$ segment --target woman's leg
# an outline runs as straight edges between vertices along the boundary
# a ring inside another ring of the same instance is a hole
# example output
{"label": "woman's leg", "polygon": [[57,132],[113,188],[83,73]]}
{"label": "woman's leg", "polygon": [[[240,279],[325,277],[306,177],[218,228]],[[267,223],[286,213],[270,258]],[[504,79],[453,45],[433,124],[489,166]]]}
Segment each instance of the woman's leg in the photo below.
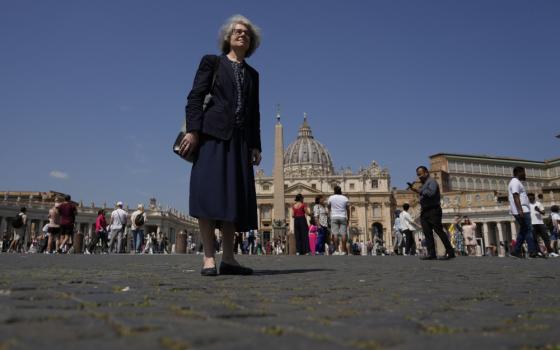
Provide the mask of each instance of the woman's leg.
{"label": "woman's leg", "polygon": [[228,222],[222,222],[222,261],[228,264],[233,265],[239,265],[239,263],[235,260],[233,250],[234,252],[234,246],[235,224]]}
{"label": "woman's leg", "polygon": [[199,218],[199,227],[203,244],[204,255],[203,260],[203,268],[212,268],[216,266],[215,259],[214,232],[216,225],[215,221],[207,219]]}

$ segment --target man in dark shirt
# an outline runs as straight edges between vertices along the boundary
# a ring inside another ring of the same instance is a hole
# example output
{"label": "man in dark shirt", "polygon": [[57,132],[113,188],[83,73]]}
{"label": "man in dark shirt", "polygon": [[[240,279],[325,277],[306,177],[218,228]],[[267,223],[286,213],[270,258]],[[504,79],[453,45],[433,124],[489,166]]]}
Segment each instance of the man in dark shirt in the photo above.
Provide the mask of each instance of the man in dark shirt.
{"label": "man in dark shirt", "polygon": [[421,260],[437,260],[433,231],[437,233],[445,247],[446,251],[446,255],[439,259],[444,260],[455,258],[454,250],[445,231],[444,233],[442,222],[442,211],[440,203],[440,192],[438,183],[434,179],[430,177],[428,169],[424,166],[419,166],[416,170],[417,175],[422,185],[419,189],[415,188],[409,183],[409,189],[420,195],[421,215],[421,225],[426,241],[427,255]]}
{"label": "man in dark shirt", "polygon": [[77,214],[77,208],[75,204],[71,200],[71,195],[65,195],[64,202],[59,205],[58,209],[60,216],[60,227],[61,241],[59,245],[59,250],[62,250],[67,242],[70,241],[72,236],[74,232],[75,218]]}

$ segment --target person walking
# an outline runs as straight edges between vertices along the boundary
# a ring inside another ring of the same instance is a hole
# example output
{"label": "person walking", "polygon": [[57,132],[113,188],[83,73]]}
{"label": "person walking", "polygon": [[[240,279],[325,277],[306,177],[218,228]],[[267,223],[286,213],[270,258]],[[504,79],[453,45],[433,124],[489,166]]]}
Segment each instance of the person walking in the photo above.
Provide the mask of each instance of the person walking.
{"label": "person walking", "polygon": [[143,228],[147,221],[147,215],[144,209],[144,205],[138,203],[137,210],[132,213],[131,218],[131,229],[133,236],[134,248],[136,254],[140,254],[144,238],[144,232]]}
{"label": "person walking", "polygon": [[313,215],[315,222],[317,226],[317,241],[315,251],[316,249],[317,254],[322,255],[325,253],[325,244],[327,243],[328,231],[328,212],[326,207],[324,198],[321,194],[315,197],[315,205],[313,208]]}
{"label": "person walking", "polygon": [[472,256],[476,255],[476,248],[477,244],[476,237],[476,230],[477,226],[475,222],[471,222],[469,218],[465,216],[462,227],[463,236],[465,243],[466,250],[466,254]]}
{"label": "person walking", "polygon": [[60,253],[65,252],[66,248],[66,244],[70,242],[74,233],[75,220],[77,213],[77,207],[71,200],[71,195],[65,195],[64,200],[58,207],[58,211],[60,215],[60,232],[61,238],[58,247],[58,252]]}
{"label": "person walking", "polygon": [[513,251],[510,255],[511,257],[522,258],[521,251],[523,243],[526,241],[528,246],[529,256],[531,258],[539,257],[532,232],[532,228],[529,198],[522,182],[526,180],[525,168],[518,166],[513,169],[513,177],[509,183],[508,188],[508,199],[510,206],[510,211],[519,225],[520,227],[519,231],[517,235],[516,242]]}
{"label": "person walking", "polygon": [[104,252],[107,248],[107,222],[105,217],[105,213],[104,209],[99,209],[97,215],[95,225],[95,231],[93,235],[92,239],[86,252],[92,254],[95,252],[95,248],[101,239],[102,246],[101,251]]}
{"label": "person walking", "polygon": [[409,212],[408,212],[410,207],[408,203],[404,203],[402,207],[404,211],[401,211],[399,215],[400,219],[400,225],[403,235],[405,238],[405,249],[404,251],[406,255],[416,255],[416,245],[413,233],[417,226],[414,222]]}
{"label": "person walking", "polygon": [[254,230],[249,230],[247,237],[248,247],[249,248],[248,250],[250,255],[255,255],[256,253],[256,247],[255,242],[256,238]]}
{"label": "person walking", "polygon": [[27,216],[26,211],[27,211],[26,207],[21,207],[20,211],[12,222],[13,232],[13,239],[9,247],[8,252],[13,252],[13,251],[17,252],[22,251],[23,247],[23,241],[27,233]]}
{"label": "person walking", "polygon": [[[128,218],[128,214],[123,208],[123,203],[119,201],[116,205],[116,209],[112,211],[110,221],[110,225],[111,235],[109,245],[109,251],[113,253],[114,249],[116,253],[123,253],[123,240]],[[115,248],[115,239],[116,241],[116,251]]]}
{"label": "person walking", "polygon": [[560,207],[557,205],[553,205],[550,210],[551,210],[551,222],[552,226],[551,241],[551,245],[553,249],[554,253],[558,254],[559,253],[558,248],[558,240],[560,233]]}
{"label": "person walking", "polygon": [[348,225],[350,217],[350,211],[348,198],[342,194],[341,186],[337,185],[334,188],[334,194],[329,197],[328,202],[329,214],[330,212],[332,237],[335,249],[336,250],[339,243],[341,240],[341,246],[340,250],[341,254],[347,255],[349,250],[347,245],[348,239]]}
{"label": "person walking", "polygon": [[294,231],[296,243],[296,255],[305,255],[310,252],[309,245],[309,240],[308,233],[309,229],[307,221],[306,215],[310,215],[309,209],[304,202],[304,198],[302,194],[297,194],[295,198],[295,202],[292,207],[292,216],[294,220]]}
{"label": "person walking", "polygon": [[401,228],[400,219],[400,211],[396,210],[398,211],[395,211],[395,221],[393,226],[394,238],[395,236],[393,251],[395,255],[402,255],[403,236]]}
{"label": "person walking", "polygon": [[58,208],[61,205],[56,200],[55,203],[49,210],[48,217],[49,221],[47,231],[48,229],[48,237],[47,248],[45,253],[48,254],[52,253],[53,241],[56,245],[56,241],[59,239],[60,233],[60,214]]}
{"label": "person walking", "polygon": [[421,258],[421,260],[434,260],[438,259],[436,254],[435,243],[433,234],[434,230],[441,240],[447,253],[439,259],[444,260],[448,260],[456,257],[448,237],[443,228],[442,219],[442,210],[440,202],[441,199],[439,186],[435,179],[430,176],[428,169],[424,166],[420,166],[416,168],[416,173],[421,183],[420,188],[415,188],[412,183],[408,183],[409,189],[418,194],[420,198],[421,214],[421,224],[426,243],[427,255]]}
{"label": "person walking", "polygon": [[[260,45],[259,29],[248,19],[238,14],[227,20],[220,30],[220,40],[221,56],[209,55],[203,57],[195,77],[192,89],[189,94],[186,109],[187,132],[182,140],[179,152],[184,156],[192,153],[196,155],[191,172],[189,205],[190,215],[198,219],[204,248],[203,266],[200,274],[206,276],[216,276],[218,272],[215,260],[215,249],[213,242],[215,228],[221,228],[223,240],[223,252],[219,273],[225,275],[248,275],[253,273],[252,269],[240,265],[235,259],[233,252],[234,232],[245,232],[258,228],[256,196],[253,166],[258,166],[261,161],[260,115],[259,108],[259,76],[257,71],[245,61]],[[204,109],[204,101],[210,93],[212,97]]]}
{"label": "person walking", "polygon": [[529,204],[531,216],[531,220],[532,228],[534,235],[535,246],[537,247],[537,254],[541,254],[539,247],[538,238],[541,238],[545,246],[548,256],[553,257],[559,257],[553,250],[551,245],[550,238],[543,220],[543,215],[545,215],[544,207],[541,202],[537,201],[534,193],[529,193],[528,196],[530,204]]}
{"label": "person walking", "polygon": [[316,255],[317,231],[318,232],[317,226],[313,217],[311,217],[310,222],[308,238],[309,236],[309,246],[311,254],[312,255]]}

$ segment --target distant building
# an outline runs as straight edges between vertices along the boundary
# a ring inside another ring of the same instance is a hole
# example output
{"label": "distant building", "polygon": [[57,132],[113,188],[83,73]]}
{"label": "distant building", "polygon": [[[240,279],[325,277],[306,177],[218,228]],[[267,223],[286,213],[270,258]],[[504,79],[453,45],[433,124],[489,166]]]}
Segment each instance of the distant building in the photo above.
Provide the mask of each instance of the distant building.
{"label": "distant building", "polygon": [[[289,232],[293,232],[293,221],[291,215],[291,208],[296,194],[301,193],[305,198],[305,203],[313,208],[315,196],[322,195],[328,198],[333,192],[335,186],[339,185],[342,189],[343,194],[349,198],[351,215],[350,226],[350,234],[355,239],[366,241],[372,240],[372,231],[379,231],[383,236],[386,244],[391,244],[392,200],[389,171],[380,167],[374,160],[367,167],[354,172],[350,169],[335,170],[330,154],[325,146],[314,138],[306,116],[299,130],[297,138],[284,150],[283,145],[283,133],[279,114],[276,127],[274,176],[266,176],[263,170],[257,171],[255,179],[258,209],[259,228],[264,240],[274,239],[274,220],[279,221],[282,225],[289,224]],[[284,189],[276,188],[283,185]],[[284,206],[276,209],[275,206]]]}
{"label": "distant building", "polygon": [[[487,252],[504,255],[510,242],[517,234],[517,226],[509,211],[509,206],[507,198],[507,187],[513,175],[513,168],[517,166],[525,167],[527,175],[527,180],[524,184],[528,192],[543,194],[544,200],[543,204],[548,211],[551,205],[560,204],[560,158],[544,161],[536,161],[513,158],[478,155],[440,153],[430,156],[430,172],[440,185],[442,196],[443,220],[446,224],[451,223],[456,216],[467,216],[478,225],[478,238],[481,252]],[[394,192],[395,199],[397,206],[410,199],[414,212],[419,213],[417,200],[410,197],[411,191],[399,190]]]}

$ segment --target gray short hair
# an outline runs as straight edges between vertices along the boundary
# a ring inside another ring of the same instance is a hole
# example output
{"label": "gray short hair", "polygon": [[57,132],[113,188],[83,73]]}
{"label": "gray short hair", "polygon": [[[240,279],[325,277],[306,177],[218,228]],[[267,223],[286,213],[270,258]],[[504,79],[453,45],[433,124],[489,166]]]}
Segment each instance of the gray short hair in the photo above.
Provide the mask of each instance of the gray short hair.
{"label": "gray short hair", "polygon": [[249,31],[250,35],[249,47],[246,53],[246,57],[250,57],[255,51],[259,47],[261,40],[260,32],[260,28],[255,25],[247,18],[241,15],[234,15],[225,22],[220,29],[219,36],[219,46],[223,54],[229,53],[230,49],[230,41],[233,29],[236,24],[242,24],[246,26]]}

